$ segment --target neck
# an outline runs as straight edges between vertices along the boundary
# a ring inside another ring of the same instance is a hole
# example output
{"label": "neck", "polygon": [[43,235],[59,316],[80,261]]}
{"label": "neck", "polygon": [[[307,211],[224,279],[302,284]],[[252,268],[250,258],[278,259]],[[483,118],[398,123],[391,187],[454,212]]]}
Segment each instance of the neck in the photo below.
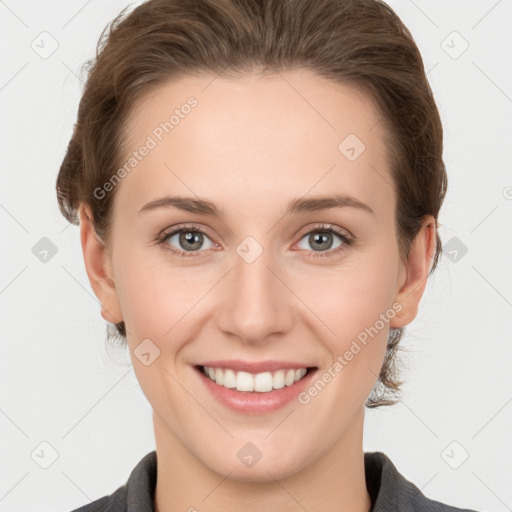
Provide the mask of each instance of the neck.
{"label": "neck", "polygon": [[257,481],[243,481],[230,479],[228,475],[219,474],[206,465],[183,445],[157,414],[153,413],[157,455],[157,480],[155,492],[155,512],[177,512],[201,510],[212,512],[226,512],[240,510],[241,504],[246,512],[257,512],[261,510],[285,512],[297,511],[298,507],[308,511],[321,510],[325,512],[370,512],[371,502],[366,486],[362,440],[364,413],[363,408],[340,440],[326,453],[300,470],[282,478],[276,478],[268,471]]}

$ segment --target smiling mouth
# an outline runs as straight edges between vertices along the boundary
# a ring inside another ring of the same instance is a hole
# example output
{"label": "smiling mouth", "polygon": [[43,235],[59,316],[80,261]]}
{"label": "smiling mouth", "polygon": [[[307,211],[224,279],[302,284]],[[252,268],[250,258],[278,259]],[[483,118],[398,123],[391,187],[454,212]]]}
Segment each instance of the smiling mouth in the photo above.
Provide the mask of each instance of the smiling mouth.
{"label": "smiling mouth", "polygon": [[307,375],[317,370],[317,367],[306,367],[294,369],[282,369],[258,373],[252,373],[225,368],[215,368],[196,364],[195,368],[212,381],[218,385],[230,389],[246,392],[252,392],[265,393],[291,386],[303,379]]}

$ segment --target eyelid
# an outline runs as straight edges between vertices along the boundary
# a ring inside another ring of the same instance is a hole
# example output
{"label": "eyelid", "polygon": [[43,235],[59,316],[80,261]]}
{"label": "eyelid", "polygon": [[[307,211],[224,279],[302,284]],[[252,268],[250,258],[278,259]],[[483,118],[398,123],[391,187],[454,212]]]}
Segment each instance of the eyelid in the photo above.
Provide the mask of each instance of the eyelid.
{"label": "eyelid", "polygon": [[213,243],[214,239],[219,239],[219,244],[224,243],[223,238],[213,233],[213,231],[209,228],[200,224],[192,223],[185,223],[179,224],[166,228],[158,235],[157,240],[164,238],[181,231],[186,231],[186,230],[199,232],[204,234],[208,236]]}
{"label": "eyelid", "polygon": [[333,230],[337,235],[342,235],[351,240],[355,238],[350,231],[345,228],[341,228],[334,224],[328,223],[323,223],[314,223],[314,226],[309,225],[303,230],[299,230],[294,237],[298,236],[302,237],[309,233],[313,231],[324,231],[322,230],[328,231]]}

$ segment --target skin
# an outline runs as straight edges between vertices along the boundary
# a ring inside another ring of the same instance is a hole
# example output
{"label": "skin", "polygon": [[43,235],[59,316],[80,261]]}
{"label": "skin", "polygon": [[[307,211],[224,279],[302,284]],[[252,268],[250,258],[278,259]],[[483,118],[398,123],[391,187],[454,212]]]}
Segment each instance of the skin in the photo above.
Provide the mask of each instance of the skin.
{"label": "skin", "polygon": [[[164,84],[136,104],[130,116],[126,155],[142,145],[153,129],[193,94],[199,104],[116,186],[112,242],[105,247],[92,229],[88,206],[81,209],[81,240],[87,273],[106,320],[126,323],[130,353],[138,381],[152,407],[158,464],[155,504],[158,512],[201,510],[294,511],[300,506],[307,510],[367,512],[371,504],[365,483],[363,445],[364,403],[375,384],[383,361],[390,327],[403,327],[415,319],[435,250],[435,220],[426,216],[406,263],[400,260],[394,219],[396,202],[378,113],[371,100],[355,89],[334,83],[302,69],[279,74],[228,79],[206,75],[184,78]],[[214,400],[191,365],[212,359],[291,360],[318,367],[321,375],[350,344],[396,302],[402,305],[402,317],[393,317],[320,393],[304,406],[295,400],[278,411],[260,415],[237,414]],[[289,200],[335,193],[350,194],[371,207],[375,214],[349,207],[283,216]],[[168,208],[137,214],[148,201],[172,194],[211,200],[224,212],[224,219]],[[176,236],[165,242],[177,250],[193,252],[192,258],[174,255],[155,242],[160,233],[185,223],[193,223],[207,233],[194,252]],[[352,234],[356,242],[335,253],[344,242],[335,234],[316,249],[308,234],[328,223]],[[367,147],[352,163],[337,148],[349,133],[356,134]],[[132,352],[147,337],[160,349],[160,355],[147,367]],[[235,251],[247,236],[253,236],[264,252],[250,264]],[[262,458],[250,469],[240,462],[236,453],[249,441],[262,452]]]}

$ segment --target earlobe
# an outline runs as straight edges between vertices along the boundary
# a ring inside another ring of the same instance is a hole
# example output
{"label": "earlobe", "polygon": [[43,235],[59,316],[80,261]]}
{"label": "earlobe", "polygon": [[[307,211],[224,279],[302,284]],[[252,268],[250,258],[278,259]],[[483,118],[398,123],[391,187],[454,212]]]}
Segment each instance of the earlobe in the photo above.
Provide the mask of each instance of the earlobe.
{"label": "earlobe", "polygon": [[436,248],[436,223],[434,218],[429,215],[424,218],[422,225],[411,246],[406,266],[402,269],[406,276],[405,280],[394,300],[402,305],[401,311],[390,322],[390,327],[400,328],[412,322],[417,315],[420,300],[424,293]]}
{"label": "earlobe", "polygon": [[118,299],[116,286],[112,278],[111,265],[107,248],[99,236],[94,229],[91,211],[89,206],[81,204],[79,209],[81,244],[86,270],[92,288],[101,305],[101,315],[107,321],[115,324],[123,320]]}

